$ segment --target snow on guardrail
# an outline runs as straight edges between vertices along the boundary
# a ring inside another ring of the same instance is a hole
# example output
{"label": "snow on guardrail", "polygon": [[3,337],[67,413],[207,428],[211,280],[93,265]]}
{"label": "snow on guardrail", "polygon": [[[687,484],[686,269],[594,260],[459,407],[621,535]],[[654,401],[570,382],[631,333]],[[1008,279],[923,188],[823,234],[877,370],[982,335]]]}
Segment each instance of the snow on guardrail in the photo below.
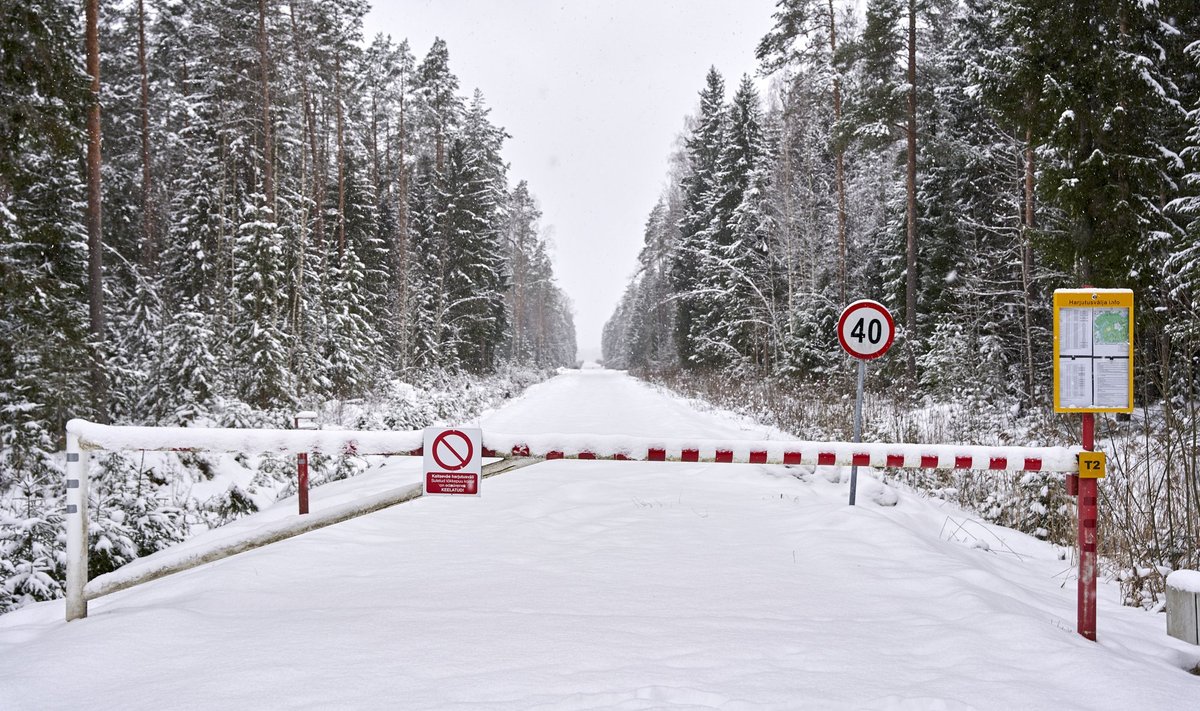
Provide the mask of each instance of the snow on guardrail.
{"label": "snow on guardrail", "polygon": [[176,451],[309,453],[318,452],[329,454],[348,452],[363,455],[410,455],[420,453],[423,431],[286,430],[282,429],[258,429],[108,426],[73,418],[67,425],[67,433],[79,436],[81,449],[118,451],[125,450]]}

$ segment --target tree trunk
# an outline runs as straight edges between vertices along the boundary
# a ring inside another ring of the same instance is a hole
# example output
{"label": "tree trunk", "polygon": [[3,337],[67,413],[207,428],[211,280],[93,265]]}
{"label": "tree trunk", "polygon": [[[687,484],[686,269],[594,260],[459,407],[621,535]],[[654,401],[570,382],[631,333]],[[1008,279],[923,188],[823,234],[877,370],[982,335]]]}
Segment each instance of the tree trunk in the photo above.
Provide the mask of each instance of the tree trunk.
{"label": "tree trunk", "polygon": [[263,188],[267,206],[270,208],[273,222],[277,220],[275,213],[275,191],[273,165],[274,160],[271,124],[269,81],[269,40],[266,30],[266,0],[259,0],[258,45],[260,64],[260,80],[262,111],[263,141]]}
{"label": "tree trunk", "polygon": [[[510,356],[513,362],[517,362],[520,354],[521,342],[524,332],[524,289],[528,280],[527,267],[525,256],[525,232],[524,228],[518,228],[513,263],[513,325],[512,344]],[[523,223],[525,215],[521,215],[519,219]]]}
{"label": "tree trunk", "polygon": [[[405,96],[407,89],[407,76],[402,81],[399,93],[397,151],[396,162],[397,166],[396,195],[397,211],[397,241],[396,246],[399,272],[395,275],[398,292],[398,318],[403,318],[407,311],[407,246],[410,220],[408,198],[409,188],[407,168],[405,164],[407,131],[405,112]],[[401,352],[406,353],[408,348],[402,348]]]}
{"label": "tree trunk", "polygon": [[344,256],[346,243],[345,226],[345,164],[344,141],[344,118],[341,69],[342,70],[340,47],[335,54],[335,93],[337,132],[337,158],[338,162],[337,171],[338,201],[337,224],[338,259],[340,265]]}
{"label": "tree trunk", "polygon": [[[294,54],[296,63],[300,69],[302,103],[305,121],[303,132],[309,134],[309,145],[310,155],[305,156],[302,148],[300,152],[299,184],[303,186],[308,182],[310,173],[315,174],[315,140],[311,140],[312,121],[309,101],[307,77],[307,65],[302,59],[296,15],[296,6],[292,5],[289,15],[292,28]],[[307,219],[303,217],[297,222],[298,238],[296,246],[296,258],[293,277],[295,286],[291,293],[290,318],[296,346],[302,342],[304,327],[302,321],[304,298],[307,240]]]}
{"label": "tree trunk", "polygon": [[377,191],[379,187],[379,177],[380,173],[379,168],[378,131],[378,116],[377,97],[376,92],[372,89],[371,102],[371,130],[372,178],[372,184]]}
{"label": "tree trunk", "polygon": [[1021,245],[1021,268],[1023,307],[1027,392],[1027,401],[1031,406],[1034,400],[1035,370],[1033,355],[1032,314],[1032,252],[1030,234],[1035,225],[1034,200],[1034,159],[1032,127],[1028,127],[1026,133],[1026,144],[1024,154],[1024,215]]}
{"label": "tree trunk", "polygon": [[[846,227],[847,221],[844,170],[844,148],[839,141],[835,146],[835,180],[837,196],[837,221],[839,252],[839,282],[841,305],[847,304],[847,242]],[[841,121],[842,113],[841,83],[836,71],[834,59],[837,49],[836,20],[833,0],[829,0],[829,31],[831,54],[831,69],[834,73],[833,82],[833,97],[835,125]]]}
{"label": "tree trunk", "polygon": [[142,243],[140,253],[140,264],[144,273],[154,270],[158,248],[154,226],[155,212],[152,194],[153,190],[149,117],[149,87],[146,57],[144,0],[138,0],[138,55],[140,78],[141,160],[142,158]]}
{"label": "tree trunk", "polygon": [[324,223],[323,214],[324,192],[323,167],[317,141],[316,120],[308,79],[309,63],[307,56],[302,52],[302,40],[296,15],[297,7],[293,5],[291,15],[292,32],[296,59],[300,66],[302,100],[310,155],[310,168],[312,176],[311,192],[314,212],[313,233],[318,245],[324,242]]}
{"label": "tree trunk", "polygon": [[98,0],[86,0],[86,67],[91,80],[91,98],[87,118],[88,145],[87,156],[87,198],[86,221],[88,236],[89,262],[88,270],[90,333],[92,340],[91,391],[94,416],[103,422],[107,420],[107,384],[103,358],[105,335],[102,240],[101,172],[100,83],[100,67],[98,21]]}
{"label": "tree trunk", "polygon": [[906,377],[910,388],[916,387],[917,261],[916,206],[916,0],[909,0],[908,51],[907,79],[909,86],[907,101],[907,189],[906,308],[906,328],[907,332]]}
{"label": "tree trunk", "polygon": [[[781,122],[783,134],[782,139],[782,155],[780,183],[783,208],[782,230],[785,248],[786,296],[787,309],[790,310],[795,302],[796,280],[796,247],[793,232],[794,215],[791,200],[791,187],[794,173],[792,163],[792,152],[790,148],[789,127],[789,119],[785,116]],[[788,319],[788,336],[794,336],[793,323],[794,319]]]}
{"label": "tree trunk", "polygon": [[435,160],[436,172],[441,175],[444,171],[444,128],[440,119],[436,130],[435,147]]}

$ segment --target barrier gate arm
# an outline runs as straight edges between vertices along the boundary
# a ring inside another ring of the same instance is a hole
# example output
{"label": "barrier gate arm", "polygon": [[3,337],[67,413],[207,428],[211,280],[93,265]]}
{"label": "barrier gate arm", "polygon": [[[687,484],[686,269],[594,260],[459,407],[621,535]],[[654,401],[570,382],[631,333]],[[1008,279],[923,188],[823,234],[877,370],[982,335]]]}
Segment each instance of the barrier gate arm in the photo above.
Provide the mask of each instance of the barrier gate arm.
{"label": "barrier gate arm", "polygon": [[563,434],[527,435],[507,435],[484,432],[484,455],[506,457],[538,456],[547,459],[602,459],[626,461],[671,461],[694,462],[868,466],[882,468],[961,469],[1078,473],[1080,448],[910,444],[906,443],[849,443],[784,440],[715,440],[644,438],[621,436],[587,436]]}

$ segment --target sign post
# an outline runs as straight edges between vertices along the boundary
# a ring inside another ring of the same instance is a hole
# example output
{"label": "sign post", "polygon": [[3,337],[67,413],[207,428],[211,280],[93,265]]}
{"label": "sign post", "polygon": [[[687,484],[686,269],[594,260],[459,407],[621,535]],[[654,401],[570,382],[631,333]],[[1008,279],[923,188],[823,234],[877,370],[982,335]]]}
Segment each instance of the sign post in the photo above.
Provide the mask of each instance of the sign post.
{"label": "sign post", "polygon": [[[862,409],[867,361],[884,355],[894,342],[895,324],[890,312],[880,303],[870,300],[859,300],[847,306],[841,314],[838,324],[838,336],[840,344],[847,353],[858,360],[858,372],[853,430],[853,442],[861,443]],[[857,464],[852,464],[849,505],[854,506],[856,501],[857,477]]]}
{"label": "sign post", "polygon": [[425,428],[423,453],[424,461],[424,495],[480,496],[480,483],[482,476],[482,431],[478,428],[435,428]]}
{"label": "sign post", "polygon": [[1127,289],[1085,289],[1062,289],[1054,291],[1054,363],[1053,382],[1054,411],[1060,413],[1082,413],[1082,452],[1079,458],[1079,474],[1073,487],[1078,500],[1078,529],[1079,567],[1077,601],[1077,632],[1089,640],[1096,641],[1097,515],[1097,480],[1105,476],[1106,462],[1103,453],[1094,453],[1095,413],[1133,411],[1133,292]]}

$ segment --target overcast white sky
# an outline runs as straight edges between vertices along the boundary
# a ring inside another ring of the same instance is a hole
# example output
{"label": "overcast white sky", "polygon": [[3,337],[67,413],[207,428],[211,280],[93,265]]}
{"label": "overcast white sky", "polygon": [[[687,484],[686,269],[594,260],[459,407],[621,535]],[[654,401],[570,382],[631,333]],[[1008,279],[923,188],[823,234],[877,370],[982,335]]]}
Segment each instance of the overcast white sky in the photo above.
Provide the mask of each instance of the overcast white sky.
{"label": "overcast white sky", "polygon": [[364,28],[368,38],[382,31],[397,40],[407,38],[419,61],[439,35],[448,42],[452,67],[465,95],[480,87],[491,106],[493,120],[512,134],[503,153],[511,165],[510,182],[527,179],[543,210],[542,228],[553,237],[557,278],[574,302],[581,358],[599,358],[600,333],[636,264],[645,220],[663,188],[668,157],[686,114],[693,111],[709,65],[714,65],[725,77],[730,93],[743,73],[755,73],[754,46],[771,26],[772,0],[377,0]]}

